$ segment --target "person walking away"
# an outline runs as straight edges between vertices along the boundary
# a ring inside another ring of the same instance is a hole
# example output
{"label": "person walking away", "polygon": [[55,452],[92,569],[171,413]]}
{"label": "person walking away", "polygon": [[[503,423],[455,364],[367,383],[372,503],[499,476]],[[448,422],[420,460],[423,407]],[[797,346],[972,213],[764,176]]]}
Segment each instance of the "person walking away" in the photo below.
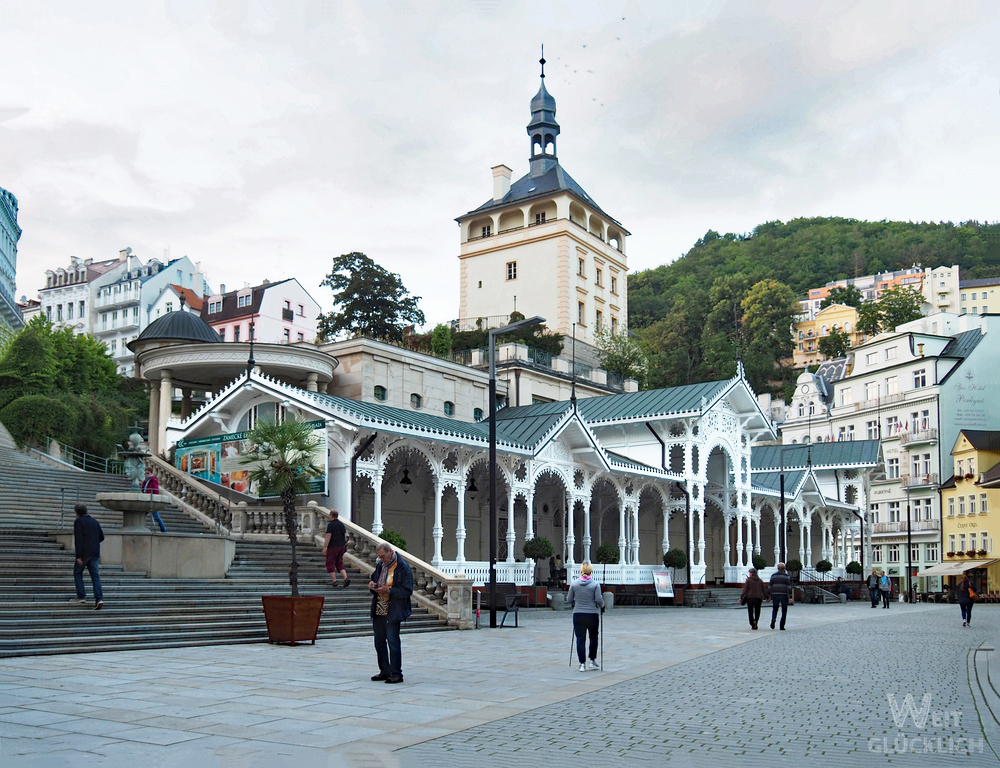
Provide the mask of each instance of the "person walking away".
{"label": "person walking away", "polygon": [[372,681],[383,681],[389,684],[402,683],[400,624],[411,615],[411,597],[413,589],[413,580],[411,568],[388,543],[382,542],[375,549],[379,561],[369,581],[369,590],[373,595],[370,612],[373,625],[374,642],[380,673],[371,677]]}
{"label": "person walking away", "polygon": [[763,600],[766,598],[767,591],[764,583],[757,574],[757,570],[751,567],[739,601],[747,607],[749,622],[752,630],[757,630]]}
{"label": "person walking away", "polygon": [[881,596],[884,610],[890,608],[890,601],[892,589],[892,583],[889,577],[883,572],[879,580],[879,589]]}
{"label": "person walking away", "polygon": [[580,664],[579,671],[584,673],[588,668],[586,661],[586,640],[589,633],[589,668],[594,671],[600,668],[596,661],[598,650],[600,614],[603,610],[605,604],[599,583],[592,576],[592,566],[588,561],[581,564],[581,577],[570,586],[567,599],[573,610],[573,624],[576,640],[578,660]]}
{"label": "person walking away", "polygon": [[866,582],[870,595],[872,609],[878,606],[880,596],[879,579],[878,572],[873,569]]}
{"label": "person walking away", "polygon": [[[153,473],[152,468],[147,466],[145,469],[145,477],[141,487],[141,491],[148,494],[159,495],[160,491],[158,480]],[[155,523],[157,524],[161,532],[166,532],[166,528],[157,510],[151,510],[151,514]]]}
{"label": "person walking away", "polygon": [[963,620],[963,627],[971,627],[971,614],[974,603],[977,597],[971,580],[967,571],[957,589],[957,600],[960,606]]}
{"label": "person walking away", "polygon": [[74,578],[77,598],[72,602],[79,604],[86,604],[86,593],[83,575],[85,567],[89,572],[95,599],[95,609],[100,610],[103,606],[103,591],[99,573],[100,544],[104,539],[104,534],[98,521],[88,514],[86,504],[78,503],[73,507],[77,516],[74,522],[74,537],[75,553]]}
{"label": "person walking away", "polygon": [[793,604],[792,593],[792,584],[790,575],[787,573],[785,563],[779,562],[777,566],[777,571],[771,576],[768,590],[772,605],[772,616],[769,628],[774,629],[779,608],[781,609],[780,630],[785,630],[787,611],[789,604]]}
{"label": "person walking away", "polygon": [[343,588],[347,588],[351,584],[342,561],[347,548],[346,535],[347,537],[346,527],[343,522],[339,520],[339,511],[331,510],[329,523],[326,529],[323,551],[326,561],[326,568],[331,577],[333,586],[337,586],[337,574],[340,573],[343,579]]}

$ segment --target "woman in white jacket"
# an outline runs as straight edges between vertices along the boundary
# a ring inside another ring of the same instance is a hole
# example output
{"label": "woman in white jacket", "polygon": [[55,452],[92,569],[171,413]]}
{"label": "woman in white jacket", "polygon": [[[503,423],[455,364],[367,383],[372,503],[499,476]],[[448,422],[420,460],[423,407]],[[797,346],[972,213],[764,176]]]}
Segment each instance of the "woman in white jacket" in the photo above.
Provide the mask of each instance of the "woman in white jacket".
{"label": "woman in white jacket", "polygon": [[597,661],[600,614],[605,606],[599,582],[592,578],[592,565],[585,561],[581,566],[581,577],[571,585],[568,595],[569,604],[573,607],[573,622],[577,645],[577,654],[580,665],[579,671],[584,672],[588,669],[585,652],[586,638],[588,634],[590,639],[589,656],[589,668],[593,670],[599,669]]}

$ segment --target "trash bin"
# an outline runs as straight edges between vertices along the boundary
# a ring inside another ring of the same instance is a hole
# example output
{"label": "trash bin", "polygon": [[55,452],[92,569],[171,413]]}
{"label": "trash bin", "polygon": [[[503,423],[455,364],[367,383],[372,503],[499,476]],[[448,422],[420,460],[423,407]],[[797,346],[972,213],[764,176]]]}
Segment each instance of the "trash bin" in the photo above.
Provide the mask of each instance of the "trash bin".
{"label": "trash bin", "polygon": [[603,597],[605,604],[605,609],[610,610],[614,608],[614,592],[610,591],[603,591]]}
{"label": "trash bin", "polygon": [[839,596],[841,604],[846,604],[847,600],[847,595],[843,593],[840,593]]}

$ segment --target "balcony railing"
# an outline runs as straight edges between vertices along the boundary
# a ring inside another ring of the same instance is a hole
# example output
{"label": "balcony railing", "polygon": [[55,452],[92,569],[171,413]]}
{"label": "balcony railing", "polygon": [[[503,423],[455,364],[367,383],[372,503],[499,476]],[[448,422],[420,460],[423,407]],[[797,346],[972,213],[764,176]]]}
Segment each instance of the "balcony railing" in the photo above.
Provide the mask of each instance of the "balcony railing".
{"label": "balcony railing", "polygon": [[939,485],[939,477],[938,473],[924,473],[926,474],[904,475],[900,477],[904,488],[910,488],[924,486]]}
{"label": "balcony railing", "polygon": [[[905,520],[900,521],[873,523],[872,530],[873,534],[886,533],[905,533],[907,530],[907,524]],[[911,520],[909,528],[910,532],[929,531],[933,531],[940,530],[940,520]]]}
{"label": "balcony railing", "polygon": [[925,429],[920,431],[904,432],[900,433],[900,441],[901,445],[928,443],[937,442],[938,438],[938,429]]}

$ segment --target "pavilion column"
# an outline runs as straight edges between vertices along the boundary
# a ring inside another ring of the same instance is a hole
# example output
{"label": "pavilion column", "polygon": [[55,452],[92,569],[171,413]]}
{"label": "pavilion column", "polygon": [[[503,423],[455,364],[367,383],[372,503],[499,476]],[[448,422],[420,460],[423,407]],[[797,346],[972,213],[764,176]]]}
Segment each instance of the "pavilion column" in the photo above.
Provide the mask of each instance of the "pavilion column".
{"label": "pavilion column", "polygon": [[661,544],[662,554],[664,555],[670,550],[669,531],[669,521],[670,513],[669,509],[664,506],[662,511],[663,533]]}
{"label": "pavilion column", "polygon": [[184,420],[188,419],[191,415],[192,411],[192,392],[190,388],[182,388],[181,413],[181,419]]}
{"label": "pavilion column", "polygon": [[378,535],[383,531],[382,514],[382,498],[383,470],[379,470],[374,475],[372,479],[374,494],[373,504],[374,508],[373,513],[372,534]]}
{"label": "pavilion column", "polygon": [[779,516],[774,513],[774,539],[775,543],[774,548],[774,553],[775,563],[780,562],[781,542],[785,532],[781,529]]}
{"label": "pavilion column", "polygon": [[507,555],[506,562],[511,563],[515,562],[514,550],[516,541],[515,520],[514,510],[516,497],[512,487],[508,492],[507,505],[507,531],[506,535],[507,549]]}
{"label": "pavilion column", "polygon": [[456,536],[456,562],[461,563],[465,563],[465,545],[466,537],[465,514],[465,505],[466,489],[464,485],[457,494],[457,513]]}
{"label": "pavilion column", "polygon": [[149,414],[148,419],[148,451],[157,456],[159,448],[158,444],[159,432],[159,412],[160,382],[153,379],[150,383]]}
{"label": "pavilion column", "polygon": [[591,507],[593,500],[592,497],[590,503],[584,504],[584,518],[582,538],[582,555],[583,561],[591,562],[591,548],[592,544],[591,527]]}
{"label": "pavilion column", "polygon": [[160,385],[160,396],[157,445],[157,452],[161,454],[165,453],[166,449],[166,429],[167,423],[171,416],[172,408],[173,386],[171,376],[172,372],[166,369],[161,372]]}
{"label": "pavilion column", "polygon": [[525,541],[535,538],[534,527],[534,511],[533,504],[534,492],[533,488],[527,491],[526,498],[526,503],[527,507],[526,514],[526,524]]}
{"label": "pavilion column", "polygon": [[305,387],[306,391],[313,392],[317,392],[318,388],[318,374],[314,373],[310,373],[307,377]]}
{"label": "pavilion column", "polygon": [[703,506],[697,508],[698,530],[698,565],[705,565],[705,550],[706,546],[705,537],[705,510]]}
{"label": "pavilion column", "polygon": [[745,565],[745,548],[743,532],[744,524],[743,516],[738,514],[736,519],[737,521],[737,539],[736,543],[737,555],[737,561],[736,565],[741,566]]}
{"label": "pavilion column", "polygon": [[724,562],[727,567],[733,565],[731,558],[731,548],[732,528],[733,518],[728,518],[728,521],[724,515],[723,521],[724,519]]}
{"label": "pavilion column", "polygon": [[442,509],[442,484],[440,478],[435,478],[434,487],[435,498],[434,499],[434,521],[432,532],[434,552],[432,558],[432,564],[436,566],[440,565],[442,561],[442,542],[443,538]]}
{"label": "pavilion column", "polygon": [[618,564],[623,565],[627,563],[626,552],[627,539],[626,536],[626,523],[625,508],[620,498],[618,502],[619,520],[619,535],[618,544],[620,556]]}
{"label": "pavilion column", "polygon": [[568,568],[575,564],[575,557],[574,553],[575,547],[575,500],[568,497],[567,522],[565,537],[567,554],[566,552],[565,565]]}
{"label": "pavilion column", "polygon": [[632,563],[636,565],[640,564],[639,553],[640,544],[639,531],[639,511],[637,503],[631,508],[632,522]]}
{"label": "pavilion column", "polygon": [[800,525],[799,533],[800,543],[799,549],[801,561],[806,568],[811,567],[811,548],[810,544],[811,534],[811,526],[807,523]]}

